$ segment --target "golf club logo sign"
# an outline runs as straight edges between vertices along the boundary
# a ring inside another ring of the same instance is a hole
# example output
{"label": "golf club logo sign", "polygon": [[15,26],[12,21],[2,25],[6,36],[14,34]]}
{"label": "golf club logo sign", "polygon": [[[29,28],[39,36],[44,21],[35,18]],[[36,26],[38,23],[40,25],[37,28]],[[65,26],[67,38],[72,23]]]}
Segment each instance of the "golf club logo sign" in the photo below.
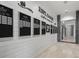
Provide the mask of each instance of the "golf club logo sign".
{"label": "golf club logo sign", "polygon": [[30,11],[32,14],[33,12],[30,8],[26,7],[26,5],[25,1],[20,1],[18,4],[19,6]]}

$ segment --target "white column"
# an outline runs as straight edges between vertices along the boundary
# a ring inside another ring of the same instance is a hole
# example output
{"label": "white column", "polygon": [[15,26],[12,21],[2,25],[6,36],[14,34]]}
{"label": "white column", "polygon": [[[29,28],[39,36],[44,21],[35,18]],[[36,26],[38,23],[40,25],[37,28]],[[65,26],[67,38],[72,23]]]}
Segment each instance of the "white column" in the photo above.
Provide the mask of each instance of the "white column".
{"label": "white column", "polygon": [[34,23],[34,20],[32,16],[31,18],[31,37],[33,37],[34,32],[33,34],[34,30],[34,25],[33,27]]}
{"label": "white column", "polygon": [[18,11],[14,10],[13,11],[13,38],[14,40],[18,40],[19,32],[19,24],[18,26],[19,22],[19,18]]}

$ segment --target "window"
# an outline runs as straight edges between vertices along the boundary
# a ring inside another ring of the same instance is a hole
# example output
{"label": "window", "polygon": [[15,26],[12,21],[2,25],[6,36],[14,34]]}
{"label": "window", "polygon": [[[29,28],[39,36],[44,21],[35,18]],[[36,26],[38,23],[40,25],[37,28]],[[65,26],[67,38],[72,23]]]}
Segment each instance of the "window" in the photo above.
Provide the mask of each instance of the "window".
{"label": "window", "polygon": [[2,5],[0,5],[0,38],[7,37],[12,37],[13,35],[13,10],[10,8],[6,7]]}
{"label": "window", "polygon": [[20,36],[24,36],[31,35],[31,17],[22,13],[20,13],[20,19],[19,23],[20,27]]}
{"label": "window", "polygon": [[46,34],[46,23],[42,21],[42,34]]}
{"label": "window", "polygon": [[35,18],[34,19],[34,35],[39,35],[40,33],[40,20],[39,20]]}

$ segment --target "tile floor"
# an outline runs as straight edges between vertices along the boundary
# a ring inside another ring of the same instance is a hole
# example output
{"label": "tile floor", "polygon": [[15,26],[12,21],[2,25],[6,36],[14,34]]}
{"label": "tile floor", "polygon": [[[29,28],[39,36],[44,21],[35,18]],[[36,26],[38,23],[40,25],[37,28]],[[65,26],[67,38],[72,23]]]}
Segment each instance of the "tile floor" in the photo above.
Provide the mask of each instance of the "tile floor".
{"label": "tile floor", "polygon": [[64,42],[58,42],[56,43],[47,49],[37,56],[37,58],[79,58],[79,44],[68,43]]}

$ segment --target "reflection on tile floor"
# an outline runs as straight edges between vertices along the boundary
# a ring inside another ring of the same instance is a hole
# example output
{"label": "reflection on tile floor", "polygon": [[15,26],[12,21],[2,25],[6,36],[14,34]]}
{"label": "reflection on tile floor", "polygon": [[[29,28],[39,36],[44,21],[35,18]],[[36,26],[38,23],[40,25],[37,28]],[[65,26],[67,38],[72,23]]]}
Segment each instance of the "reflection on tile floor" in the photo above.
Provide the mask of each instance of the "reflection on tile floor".
{"label": "reflection on tile floor", "polygon": [[64,37],[62,41],[74,42],[75,42],[75,38],[71,37]]}
{"label": "reflection on tile floor", "polygon": [[74,58],[79,57],[79,44],[73,44],[69,43],[57,42],[57,43],[53,45],[49,48],[44,51],[44,52],[37,56],[39,58]]}

